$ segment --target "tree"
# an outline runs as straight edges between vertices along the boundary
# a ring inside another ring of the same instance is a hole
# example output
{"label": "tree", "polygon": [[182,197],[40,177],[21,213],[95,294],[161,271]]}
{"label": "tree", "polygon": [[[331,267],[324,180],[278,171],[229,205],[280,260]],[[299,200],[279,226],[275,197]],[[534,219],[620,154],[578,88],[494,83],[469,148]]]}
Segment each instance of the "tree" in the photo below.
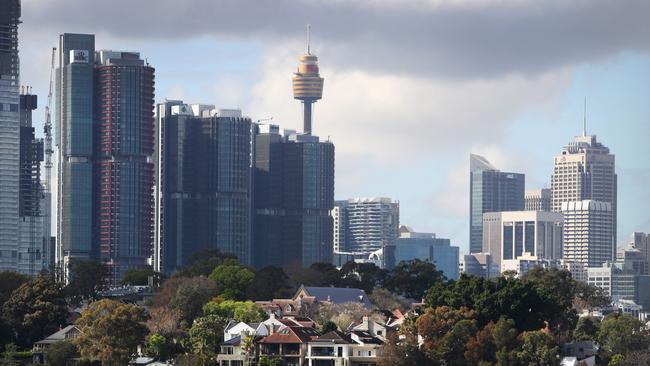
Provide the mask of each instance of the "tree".
{"label": "tree", "polygon": [[387,289],[376,287],[368,297],[370,301],[377,309],[384,310],[391,310],[399,309],[403,311],[408,309],[408,306],[405,300],[399,296],[394,294]]}
{"label": "tree", "polygon": [[552,304],[556,310],[550,313],[551,317],[547,318],[550,328],[565,331],[573,329],[578,316],[572,306],[574,300],[578,295],[576,291],[576,282],[572,277],[570,272],[566,270],[554,268],[547,269],[547,268],[538,267],[532,269],[525,274],[523,278],[523,282],[530,282],[536,287],[537,291],[547,304]]}
{"label": "tree", "polygon": [[273,357],[261,356],[259,361],[258,366],[281,366],[283,361],[279,358]]}
{"label": "tree", "polygon": [[180,327],[180,322],[182,315],[181,310],[164,307],[156,307],[150,309],[149,313],[150,317],[147,322],[147,326],[150,332],[167,337],[174,337],[179,335],[182,331]]}
{"label": "tree", "polygon": [[338,328],[336,324],[330,320],[324,321],[320,331],[323,335],[332,331],[336,331]]}
{"label": "tree", "polygon": [[241,322],[252,323],[264,321],[267,317],[266,312],[258,305],[251,301],[243,301],[226,300],[222,301],[211,301],[204,305],[203,312],[206,315],[217,315],[229,319],[234,319]]}
{"label": "tree", "polygon": [[289,276],[297,289],[300,285],[321,287],[340,286],[341,284],[341,274],[337,268],[330,263],[313,263],[308,268],[304,268],[298,265],[289,267],[288,270]]}
{"label": "tree", "polygon": [[12,343],[8,343],[10,344],[5,345],[5,349],[2,355],[3,356],[0,360],[0,366],[19,366],[19,362],[14,358],[17,353],[17,349],[18,350],[16,345]]}
{"label": "tree", "polygon": [[173,355],[175,350],[173,346],[169,344],[168,340],[163,336],[159,334],[153,334],[149,335],[146,340],[145,347],[145,354],[158,360],[165,361],[169,359]]}
{"label": "tree", "polygon": [[210,275],[209,278],[215,282],[220,296],[226,299],[239,300],[246,300],[246,292],[248,288],[253,282],[255,275],[253,271],[239,264],[234,260],[228,260],[215,268]]}
{"label": "tree", "polygon": [[587,316],[589,317],[582,317],[578,319],[576,326],[573,332],[573,340],[578,341],[595,340],[597,335],[600,324],[600,320],[598,318]]}
{"label": "tree", "polygon": [[601,354],[604,359],[608,359],[617,354],[625,355],[633,351],[647,349],[650,345],[650,337],[642,322],[629,315],[616,313],[608,315],[604,318],[597,333],[597,340],[601,347]]}
{"label": "tree", "polygon": [[555,343],[552,337],[542,331],[531,331],[522,333],[521,338],[521,347],[517,354],[517,358],[522,365],[540,366],[553,365],[559,364],[559,356],[560,352],[559,348]]}
{"label": "tree", "polygon": [[347,303],[335,304],[324,304],[319,307],[318,317],[318,322],[322,324],[326,321],[329,320],[336,324],[337,328],[345,331],[353,322],[360,321],[364,316],[368,316],[372,313],[361,304],[357,302],[345,302]]}
{"label": "tree", "polygon": [[437,362],[443,360],[449,364],[457,364],[458,361],[464,359],[464,346],[476,332],[476,328],[474,320],[475,313],[467,308],[455,309],[445,306],[434,308],[429,308],[416,320],[417,332],[422,338],[422,349],[429,358]]}
{"label": "tree", "polygon": [[196,318],[193,323],[189,331],[189,344],[192,352],[200,358],[200,365],[204,366],[213,364],[216,360],[216,356],[220,345],[223,340],[223,330],[228,321],[227,319],[217,315],[207,315],[207,316]]}
{"label": "tree", "polygon": [[68,280],[68,284],[65,289],[67,297],[75,304],[79,304],[82,300],[96,300],[98,292],[105,290],[108,286],[108,281],[109,271],[107,266],[99,262],[74,259],[70,261],[68,268],[69,273]]}
{"label": "tree", "polygon": [[45,351],[45,359],[47,363],[53,366],[67,366],[67,360],[75,357],[78,353],[77,347],[74,344],[74,343],[68,340],[57,342],[50,345]]}
{"label": "tree", "polygon": [[168,305],[176,295],[179,288],[185,286],[196,286],[202,288],[205,293],[209,294],[210,297],[216,296],[217,292],[217,287],[214,282],[206,277],[182,277],[174,276],[164,282],[160,288],[153,297],[149,305],[153,308],[169,306]]}
{"label": "tree", "polygon": [[207,288],[202,286],[198,283],[189,283],[180,286],[176,291],[176,293],[169,303],[169,308],[179,310],[181,313],[181,327],[188,328],[196,317],[202,315],[202,309],[205,303],[206,303],[215,295],[214,288]]}
{"label": "tree", "polygon": [[209,249],[195,252],[189,257],[186,265],[174,274],[175,277],[197,277],[202,276],[206,277],[210,275],[215,268],[228,260],[237,260],[236,256],[222,253],[218,250]]}
{"label": "tree", "polygon": [[362,289],[369,294],[377,287],[382,288],[388,275],[388,271],[380,268],[372,263],[359,263],[351,261],[342,266],[340,271],[341,281],[341,285],[345,287],[356,288]]}
{"label": "tree", "polygon": [[422,261],[418,259],[408,261],[403,261],[393,269],[386,281],[386,287],[393,292],[408,298],[419,300],[423,299],[426,292],[435,284],[444,281],[444,277],[441,271],[437,270],[435,266],[431,262]]}
{"label": "tree", "polygon": [[0,271],[0,306],[2,306],[9,298],[12,292],[21,286],[21,285],[30,280],[30,277],[16,272],[10,271]]}
{"label": "tree", "polygon": [[163,277],[161,273],[153,271],[153,269],[149,268],[145,268],[141,269],[130,269],[126,271],[122,279],[121,283],[122,285],[145,286],[149,285],[149,278],[152,278],[154,287],[159,287],[163,280]]}
{"label": "tree", "polygon": [[[379,360],[379,366],[402,366],[425,365],[432,365],[433,363],[427,357],[418,345],[417,336],[408,331],[402,331],[402,335],[393,334],[389,334],[388,339],[384,346],[383,355]],[[401,335],[402,339],[399,338]]]}
{"label": "tree", "polygon": [[255,273],[254,279],[247,289],[247,298],[255,301],[277,299],[290,297],[292,294],[292,288],[289,283],[289,278],[282,268],[272,266],[268,266],[261,269]]}
{"label": "tree", "polygon": [[5,320],[9,326],[13,327],[17,334],[18,343],[22,345],[31,345],[34,341],[39,340],[59,329],[59,327],[65,324],[68,313],[67,307],[60,285],[51,277],[41,275],[30,280],[11,293],[10,297],[3,305],[2,311]]}
{"label": "tree", "polygon": [[137,346],[144,343],[147,330],[145,324],[147,317],[144,308],[130,304],[125,304],[112,300],[104,299],[92,303],[82,311],[81,317],[77,319],[76,324],[80,330],[80,334],[74,341],[78,348],[82,359],[90,361],[100,361],[106,365],[123,365],[129,362],[131,356],[136,350]]}

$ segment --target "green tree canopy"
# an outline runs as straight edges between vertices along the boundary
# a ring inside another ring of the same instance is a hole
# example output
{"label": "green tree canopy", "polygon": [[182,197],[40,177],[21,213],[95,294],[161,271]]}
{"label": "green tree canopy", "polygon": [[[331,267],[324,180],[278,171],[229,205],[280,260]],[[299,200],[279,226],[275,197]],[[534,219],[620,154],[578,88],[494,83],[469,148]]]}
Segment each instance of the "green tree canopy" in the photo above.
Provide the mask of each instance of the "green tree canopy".
{"label": "green tree canopy", "polygon": [[249,286],[247,290],[247,297],[252,300],[256,301],[286,298],[291,297],[293,290],[289,283],[289,277],[282,268],[271,266],[267,266],[256,272],[254,279]]}
{"label": "green tree canopy", "polygon": [[241,322],[252,323],[264,321],[267,317],[266,312],[258,305],[251,301],[243,301],[226,300],[222,301],[211,301],[204,305],[203,312],[206,315],[215,315],[230,319],[234,319]]}
{"label": "green tree canopy", "polygon": [[372,293],[374,289],[383,287],[389,272],[376,266],[374,263],[358,263],[351,261],[342,266],[340,271],[341,281],[341,285],[345,287],[356,288],[362,289],[368,294]]}
{"label": "green tree canopy", "polygon": [[69,314],[61,286],[51,276],[41,275],[28,281],[12,292],[8,300],[4,303],[2,308],[3,316],[8,325],[14,329],[18,336],[18,344],[23,345],[30,345],[35,341],[39,340],[57,330],[64,325]]}
{"label": "green tree canopy", "polygon": [[65,341],[56,342],[47,347],[45,351],[45,359],[49,365],[54,366],[66,366],[68,360],[73,358],[77,356],[78,352],[77,348],[74,343],[68,340],[63,340]]}
{"label": "green tree canopy", "polygon": [[255,277],[255,273],[246,267],[239,264],[234,260],[228,260],[216,267],[208,277],[215,282],[220,296],[226,299],[239,300],[245,300],[247,290],[252,283]]}
{"label": "green tree canopy", "polygon": [[169,308],[179,310],[181,313],[181,326],[184,328],[188,328],[192,323],[195,318],[202,315],[202,308],[215,294],[215,287],[205,287],[201,285],[202,280],[197,281],[192,281],[186,284],[182,284],[177,288],[176,292],[169,302]]}
{"label": "green tree canopy", "polygon": [[195,252],[189,257],[187,265],[182,268],[175,273],[174,274],[175,277],[188,277],[209,276],[216,267],[228,260],[236,260],[236,256],[222,253],[218,250],[208,249],[210,250],[203,250]]}
{"label": "green tree canopy", "polygon": [[196,318],[193,323],[189,331],[189,344],[192,352],[199,357],[201,366],[211,365],[216,362],[216,358],[220,345],[223,340],[223,330],[228,321],[226,318],[216,315],[207,315],[207,316]]}
{"label": "green tree canopy", "polygon": [[386,280],[386,288],[399,295],[416,300],[421,300],[429,289],[436,284],[444,281],[444,277],[441,271],[437,270],[434,264],[416,259],[409,261],[403,261],[393,269]]}
{"label": "green tree canopy", "polygon": [[81,317],[77,319],[76,324],[80,330],[80,334],[74,341],[78,348],[82,359],[90,361],[100,361],[106,365],[126,365],[136,350],[137,346],[143,344],[148,331],[145,325],[147,318],[144,308],[130,304],[124,304],[113,300],[103,299],[92,303],[82,311]]}
{"label": "green tree canopy", "polygon": [[650,345],[650,337],[642,322],[629,315],[615,313],[609,315],[604,318],[597,333],[597,339],[601,347],[601,351],[598,355],[602,355],[604,359],[608,359],[617,354],[625,355],[633,351],[642,350],[647,350]]}
{"label": "green tree canopy", "polygon": [[105,290],[108,286],[108,280],[109,272],[107,266],[96,261],[78,260],[71,260],[68,267],[69,274],[69,278],[68,284],[65,288],[66,295],[74,304],[78,304],[84,300],[93,300],[97,298],[98,292]]}
{"label": "green tree canopy", "polygon": [[578,341],[595,340],[600,326],[600,321],[598,318],[587,316],[589,317],[582,317],[578,319],[576,326],[573,332],[573,340]]}

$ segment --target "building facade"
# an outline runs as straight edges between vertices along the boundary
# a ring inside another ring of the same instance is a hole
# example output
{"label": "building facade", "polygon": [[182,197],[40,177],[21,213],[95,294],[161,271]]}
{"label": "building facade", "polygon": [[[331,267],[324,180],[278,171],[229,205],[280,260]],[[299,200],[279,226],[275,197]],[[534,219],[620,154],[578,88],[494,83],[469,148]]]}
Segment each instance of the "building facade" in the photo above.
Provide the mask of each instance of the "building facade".
{"label": "building facade", "polygon": [[141,59],[139,53],[103,50],[95,52],[95,35],[66,33],[59,36],[58,56],[59,60],[55,75],[56,87],[55,139],[58,149],[57,248],[56,260],[66,272],[69,262],[76,259],[101,261],[109,267],[112,282],[117,284],[126,270],[142,268],[148,264],[153,242],[153,220],[154,214],[152,198],[153,178],[152,158],[154,139],[154,68]]}
{"label": "building facade", "polygon": [[19,173],[20,151],[19,75],[18,36],[18,26],[21,14],[21,5],[20,0],[0,0],[0,27],[0,270],[17,270],[19,231]]}
{"label": "building facade", "polygon": [[93,194],[94,242],[98,247],[99,260],[109,265],[114,279],[120,279],[128,269],[138,269],[146,267],[153,247],[153,164],[151,160],[154,146],[154,119],[153,115],[154,97],[154,68],[145,63],[137,53],[101,50],[96,53],[94,74],[95,114],[95,137],[93,164]]}
{"label": "building facade", "polygon": [[252,181],[253,125],[250,119],[242,116],[241,111],[217,109],[212,105],[186,104],[181,101],[168,101],[157,106],[156,156],[156,212],[154,258],[154,269],[168,274],[185,265],[192,255],[202,250],[214,250],[235,255],[242,264],[250,265],[252,261]]}
{"label": "building facade", "polygon": [[552,192],[550,188],[545,188],[541,189],[533,189],[525,191],[525,211],[551,211],[552,207]]}
{"label": "building facade", "polygon": [[290,130],[282,130],[276,125],[257,125],[255,140],[255,168],[254,237],[255,266],[260,267],[270,265],[283,266],[292,264],[306,266],[319,262],[332,263],[333,223],[330,213],[334,206],[334,145],[329,141],[322,141],[316,136],[298,134]]}
{"label": "building facade", "polygon": [[[450,239],[437,238],[435,234],[431,233],[419,233],[412,231],[403,231],[397,239],[394,245],[389,245],[385,247],[394,247],[392,253],[393,259],[386,261],[397,265],[403,261],[407,261],[417,259],[433,263],[437,269],[443,272],[444,276],[448,279],[454,280],[458,279],[459,273],[459,248],[455,246],[451,246]],[[387,270],[393,267],[387,266]]]}
{"label": "building facade", "polygon": [[[615,156],[610,153],[609,149],[597,140],[595,135],[587,135],[585,130],[582,135],[577,137],[563,148],[562,152],[554,158],[554,169],[552,177],[552,211],[561,211],[564,203],[589,200],[609,203],[612,218],[609,231],[615,240],[617,233],[616,227],[617,223],[617,176],[615,170]],[[613,260],[616,251],[614,242],[611,248],[611,253],[607,260]]]}
{"label": "building facade", "polygon": [[561,213],[537,211],[508,211],[502,212],[485,213],[483,227],[483,252],[490,253],[496,262],[501,263],[505,260],[514,260],[525,255],[535,257],[539,259],[551,259],[558,260],[562,258],[563,236],[563,218]]}
{"label": "building facade", "polygon": [[573,202],[562,202],[561,211],[564,215],[564,259],[569,261],[580,262],[589,267],[597,267],[608,261],[614,261],[614,241],[612,221],[612,208],[611,203],[588,200]]}
{"label": "building facade", "polygon": [[332,215],[335,223],[334,232],[334,243],[340,248],[337,250],[364,253],[369,253],[389,245],[394,245],[399,233],[399,202],[386,197],[371,197],[369,198],[353,198],[343,201],[336,201]]}
{"label": "building facade", "polygon": [[460,261],[459,268],[460,266],[460,272],[465,273],[469,275],[486,278],[491,278],[499,276],[500,272],[500,268],[499,263],[494,261],[490,253],[474,253],[472,254],[464,255]]}
{"label": "building facade", "polygon": [[471,154],[470,159],[470,253],[481,253],[483,244],[483,214],[488,212],[517,211],[523,210],[525,206],[524,196],[525,178],[524,174],[501,172],[493,166],[482,156]]}

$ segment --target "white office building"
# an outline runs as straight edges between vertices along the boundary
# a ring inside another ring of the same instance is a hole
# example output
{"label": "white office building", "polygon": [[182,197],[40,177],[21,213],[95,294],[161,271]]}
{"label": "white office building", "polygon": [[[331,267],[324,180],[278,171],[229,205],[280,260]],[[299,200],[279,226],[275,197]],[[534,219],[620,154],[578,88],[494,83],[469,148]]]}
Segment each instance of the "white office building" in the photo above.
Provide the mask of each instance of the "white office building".
{"label": "white office building", "polygon": [[583,263],[589,267],[597,267],[608,261],[613,261],[615,250],[612,222],[612,207],[610,203],[590,200],[563,202],[560,209],[564,215],[564,260]]}

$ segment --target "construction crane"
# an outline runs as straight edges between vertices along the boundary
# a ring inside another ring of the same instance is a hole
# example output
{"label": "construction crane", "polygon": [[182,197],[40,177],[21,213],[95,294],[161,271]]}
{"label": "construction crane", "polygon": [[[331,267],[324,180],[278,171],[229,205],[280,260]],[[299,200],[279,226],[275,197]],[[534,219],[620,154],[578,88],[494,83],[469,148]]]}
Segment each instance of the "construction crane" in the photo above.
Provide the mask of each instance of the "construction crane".
{"label": "construction crane", "polygon": [[44,188],[45,192],[51,192],[51,173],[52,169],[53,141],[52,132],[51,111],[53,84],[53,80],[55,65],[55,61],[56,47],[52,47],[51,65],[48,96],[47,100],[47,104],[45,107],[45,121],[44,125],[45,145],[45,177]]}

